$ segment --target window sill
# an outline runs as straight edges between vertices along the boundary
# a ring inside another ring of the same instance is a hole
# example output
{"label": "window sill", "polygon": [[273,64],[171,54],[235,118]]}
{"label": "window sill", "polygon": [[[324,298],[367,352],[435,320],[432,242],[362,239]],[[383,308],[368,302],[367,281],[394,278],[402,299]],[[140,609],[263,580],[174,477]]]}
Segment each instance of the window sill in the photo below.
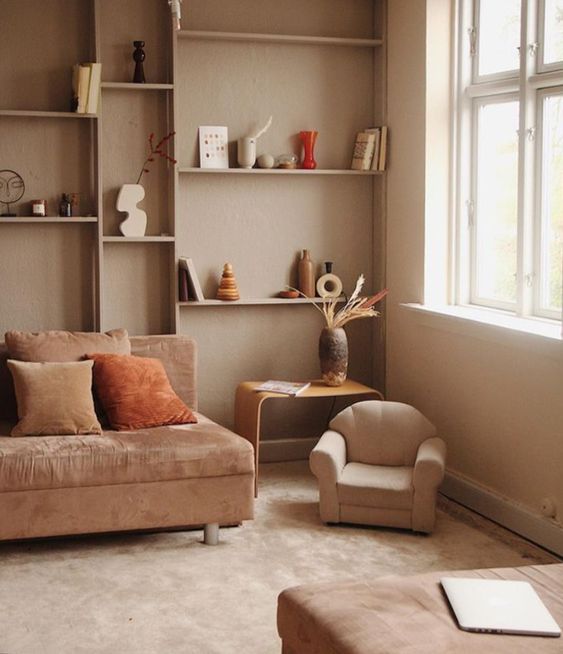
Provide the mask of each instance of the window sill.
{"label": "window sill", "polygon": [[506,346],[531,350],[551,358],[563,358],[563,341],[560,323],[546,320],[519,318],[497,310],[454,305],[430,306],[414,303],[402,303],[401,308],[413,313],[421,323],[433,328],[444,330],[475,338],[499,343]]}

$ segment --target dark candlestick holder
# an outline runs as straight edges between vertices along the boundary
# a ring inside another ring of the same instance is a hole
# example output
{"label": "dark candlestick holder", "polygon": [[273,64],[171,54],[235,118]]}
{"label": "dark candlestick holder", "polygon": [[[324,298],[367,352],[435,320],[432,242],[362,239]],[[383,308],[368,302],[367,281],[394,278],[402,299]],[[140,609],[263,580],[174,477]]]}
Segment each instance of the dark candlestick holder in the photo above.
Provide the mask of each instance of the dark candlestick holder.
{"label": "dark candlestick holder", "polygon": [[145,53],[143,49],[146,42],[138,40],[133,42],[135,49],[132,56],[135,62],[135,67],[133,81],[135,83],[146,83],[144,69],[143,63],[145,59]]}

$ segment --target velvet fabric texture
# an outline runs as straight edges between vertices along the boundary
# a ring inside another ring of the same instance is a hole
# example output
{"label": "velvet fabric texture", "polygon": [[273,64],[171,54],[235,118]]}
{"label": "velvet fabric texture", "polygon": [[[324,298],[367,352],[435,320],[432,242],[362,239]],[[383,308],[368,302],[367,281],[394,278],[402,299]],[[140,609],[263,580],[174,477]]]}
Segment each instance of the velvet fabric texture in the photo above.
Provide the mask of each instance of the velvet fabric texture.
{"label": "velvet fabric texture", "polygon": [[254,475],[253,448],[249,442],[199,414],[198,423],[160,427],[129,432],[103,431],[102,435],[69,437],[64,436],[9,438],[0,435],[0,493],[138,483],[150,483],[192,478]]}
{"label": "velvet fabric texture", "polygon": [[120,431],[141,429],[174,424],[196,423],[197,419],[192,412],[175,393],[171,386],[162,362],[157,359],[124,355],[104,354],[87,354],[94,362],[94,389],[113,429]]}
{"label": "velvet fabric texture", "polygon": [[409,577],[396,577],[311,584],[294,587],[283,591],[278,599],[277,621],[279,634],[283,640],[283,654],[387,654],[398,652],[413,654],[504,654],[557,653],[563,649],[559,638],[542,638],[519,635],[477,634],[463,631],[457,626],[439,582],[440,577],[447,576],[493,579],[509,579],[530,582],[556,621],[563,625],[563,564],[509,568],[437,572]]}
{"label": "velvet fabric texture", "polygon": [[123,329],[115,329],[105,333],[75,332],[55,330],[35,333],[19,331],[8,331],[5,335],[5,341],[10,357],[21,361],[36,362],[59,362],[80,361],[89,352],[123,354],[131,354],[131,348],[127,330]]}
{"label": "velvet fabric texture", "polygon": [[101,428],[95,414],[91,389],[92,383],[92,361],[65,363],[37,363],[8,360],[8,366],[13,376],[17,401],[19,421],[11,432],[12,436],[84,434],[101,434]]}

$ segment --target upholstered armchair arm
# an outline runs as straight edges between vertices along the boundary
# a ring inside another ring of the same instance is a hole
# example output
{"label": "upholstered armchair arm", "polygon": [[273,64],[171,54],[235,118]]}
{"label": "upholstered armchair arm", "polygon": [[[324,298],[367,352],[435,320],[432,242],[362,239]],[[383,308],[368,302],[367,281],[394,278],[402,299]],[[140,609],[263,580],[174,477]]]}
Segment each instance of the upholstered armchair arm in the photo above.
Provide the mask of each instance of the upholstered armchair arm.
{"label": "upholstered armchair arm", "polygon": [[438,487],[444,477],[446,450],[446,446],[443,440],[437,436],[426,440],[419,446],[415,463],[413,477],[413,484],[415,488],[420,487]]}
{"label": "upholstered armchair arm", "polygon": [[337,493],[337,483],[346,463],[346,441],[340,433],[329,429],[323,435],[311,453],[309,460],[311,470],[318,479],[320,503],[320,517],[325,522],[339,522],[339,505]]}
{"label": "upholstered armchair arm", "polygon": [[413,502],[412,525],[413,530],[430,533],[433,529],[435,520],[435,507],[437,490],[444,477],[446,450],[446,445],[440,437],[433,437],[422,442],[418,449],[413,475],[414,498]]}

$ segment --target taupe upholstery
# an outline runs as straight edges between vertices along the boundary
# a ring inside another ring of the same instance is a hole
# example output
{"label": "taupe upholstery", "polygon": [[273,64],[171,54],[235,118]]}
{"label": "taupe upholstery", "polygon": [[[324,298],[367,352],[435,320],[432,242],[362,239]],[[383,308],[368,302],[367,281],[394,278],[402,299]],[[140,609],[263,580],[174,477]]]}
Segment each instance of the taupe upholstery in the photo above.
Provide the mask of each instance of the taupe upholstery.
{"label": "taupe upholstery", "polygon": [[[4,344],[0,342],[0,541],[5,540],[90,533],[169,528],[215,523],[233,524],[254,518],[254,451],[249,442],[198,413],[198,424],[173,425],[133,431],[104,430],[102,435],[70,436],[49,435],[12,438],[8,435],[16,420],[13,387],[6,365],[7,353]],[[131,337],[131,350],[134,355],[157,358],[161,360],[176,393],[193,409],[197,408],[196,364],[196,343],[188,337],[166,335]]]}
{"label": "taupe upholstery", "polygon": [[310,466],[319,483],[321,520],[328,523],[346,522],[406,528],[429,533],[434,528],[436,495],[444,474],[446,448],[443,440],[437,437],[435,427],[415,408],[402,403],[382,401],[363,401],[346,408],[333,419],[310,456]]}

